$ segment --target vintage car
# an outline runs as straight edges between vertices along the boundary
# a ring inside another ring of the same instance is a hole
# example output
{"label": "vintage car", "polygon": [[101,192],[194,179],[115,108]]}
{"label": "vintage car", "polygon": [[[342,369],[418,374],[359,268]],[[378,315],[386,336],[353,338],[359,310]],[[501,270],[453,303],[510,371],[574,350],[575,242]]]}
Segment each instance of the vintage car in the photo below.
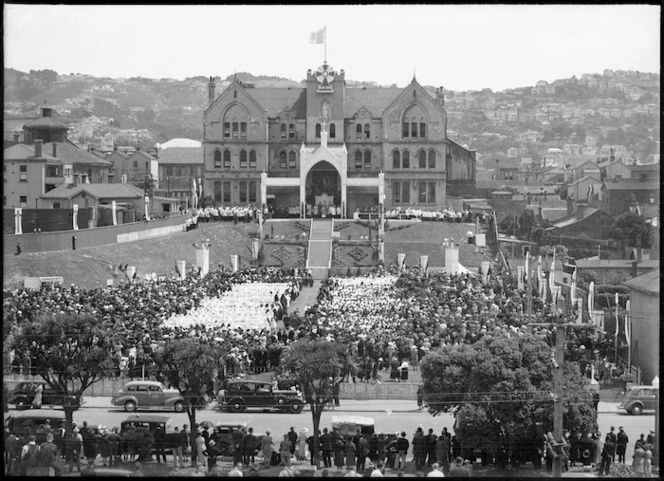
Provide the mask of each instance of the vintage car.
{"label": "vintage car", "polygon": [[54,437],[54,442],[59,449],[64,449],[65,421],[65,414],[63,410],[41,409],[36,410],[27,410],[16,413],[10,413],[5,422],[5,429],[14,432],[20,436],[35,435],[37,444],[42,444],[46,439],[46,434],[42,428],[48,422]]}
{"label": "vintage car", "polygon": [[618,408],[626,410],[629,413],[635,415],[639,415],[645,410],[655,410],[659,399],[659,390],[651,385],[634,385],[627,388],[623,397],[619,404]]}
{"label": "vintage car", "polygon": [[[214,424],[208,421],[203,421],[200,426],[209,426],[209,433],[212,434],[214,429],[218,430],[219,434],[219,438],[217,447],[221,452],[222,455],[229,455],[233,453],[234,449],[233,447],[232,436],[235,431],[242,429],[246,432],[247,430],[247,422],[229,423],[225,423],[219,422]],[[256,439],[254,454],[259,452],[262,440],[264,434],[253,432]]]}
{"label": "vintage car", "polygon": [[[40,380],[34,380],[32,381],[21,381],[12,389],[7,400],[8,404],[13,404],[18,409],[26,409],[30,408],[35,394],[35,390],[38,385],[41,385],[43,389],[42,394],[42,406],[60,406],[65,404],[65,395],[61,392],[52,389],[46,381]],[[82,403],[81,397],[75,397],[73,404],[77,409]]]}
{"label": "vintage car", "polygon": [[179,413],[184,412],[185,408],[184,400],[181,394],[176,389],[166,389],[161,382],[144,380],[146,381],[132,381],[128,383],[112,397],[111,403],[115,406],[124,407],[125,411],[129,412],[133,412],[137,410],[173,410]]}
{"label": "vintage car", "polygon": [[270,382],[258,381],[234,380],[227,383],[226,388],[219,391],[217,397],[218,405],[222,410],[227,409],[233,412],[240,412],[250,408],[266,410],[274,409],[295,414],[302,412],[305,403],[301,393],[296,390],[273,390]]}

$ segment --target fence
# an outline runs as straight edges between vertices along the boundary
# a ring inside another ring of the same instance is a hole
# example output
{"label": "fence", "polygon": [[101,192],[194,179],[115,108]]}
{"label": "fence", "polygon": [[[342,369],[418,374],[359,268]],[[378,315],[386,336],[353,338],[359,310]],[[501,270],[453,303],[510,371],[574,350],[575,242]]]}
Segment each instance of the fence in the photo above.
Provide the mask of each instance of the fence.
{"label": "fence", "polygon": [[4,234],[4,255],[10,255],[15,253],[17,246],[20,242],[21,253],[30,253],[60,251],[73,249],[74,236],[76,248],[92,247],[117,243],[119,239],[124,242],[129,238],[136,240],[162,235],[178,231],[183,227],[186,217],[178,214],[174,214],[166,219],[159,219],[148,222],[141,222],[79,230],[33,233],[26,233],[21,235],[11,234]]}

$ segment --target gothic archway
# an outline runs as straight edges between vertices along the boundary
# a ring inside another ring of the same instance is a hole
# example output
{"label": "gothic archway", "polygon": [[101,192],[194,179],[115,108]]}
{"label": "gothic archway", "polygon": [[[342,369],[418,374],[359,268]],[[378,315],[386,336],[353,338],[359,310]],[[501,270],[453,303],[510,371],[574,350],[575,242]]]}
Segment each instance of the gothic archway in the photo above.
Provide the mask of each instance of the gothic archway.
{"label": "gothic archway", "polygon": [[331,202],[336,206],[341,206],[341,178],[337,169],[330,163],[326,161],[320,161],[308,171],[305,181],[305,202],[309,205],[316,206],[321,203],[326,204]]}

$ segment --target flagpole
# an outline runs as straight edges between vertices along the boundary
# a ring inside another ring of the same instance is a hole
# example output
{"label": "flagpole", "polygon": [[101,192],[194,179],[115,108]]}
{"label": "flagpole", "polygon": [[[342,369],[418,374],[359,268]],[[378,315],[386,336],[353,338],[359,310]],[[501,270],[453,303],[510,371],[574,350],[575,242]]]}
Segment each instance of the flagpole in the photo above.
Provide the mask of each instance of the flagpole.
{"label": "flagpole", "polygon": [[326,42],[327,36],[326,25],[324,28],[324,63],[326,63]]}

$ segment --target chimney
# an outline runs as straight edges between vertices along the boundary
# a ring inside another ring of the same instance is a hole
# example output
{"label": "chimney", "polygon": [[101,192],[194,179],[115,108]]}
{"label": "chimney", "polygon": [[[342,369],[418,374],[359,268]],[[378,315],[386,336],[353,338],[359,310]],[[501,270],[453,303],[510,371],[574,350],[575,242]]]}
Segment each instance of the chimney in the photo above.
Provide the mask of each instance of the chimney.
{"label": "chimney", "polygon": [[52,144],[52,155],[53,157],[57,157],[57,144],[58,143],[54,142]]}
{"label": "chimney", "polygon": [[42,107],[41,109],[42,113],[42,117],[52,117],[52,109],[48,107]]}
{"label": "chimney", "polygon": [[209,80],[208,88],[209,98],[209,106],[210,104],[211,106],[215,99],[215,82],[214,77],[211,76]]}
{"label": "chimney", "polygon": [[633,278],[638,276],[638,261],[634,260],[636,261],[632,261],[631,275]]}
{"label": "chimney", "polygon": [[42,147],[43,141],[40,139],[36,139],[34,145],[35,157],[42,157]]}
{"label": "chimney", "polygon": [[436,89],[436,98],[442,107],[444,107],[444,90],[443,86],[441,86]]}

